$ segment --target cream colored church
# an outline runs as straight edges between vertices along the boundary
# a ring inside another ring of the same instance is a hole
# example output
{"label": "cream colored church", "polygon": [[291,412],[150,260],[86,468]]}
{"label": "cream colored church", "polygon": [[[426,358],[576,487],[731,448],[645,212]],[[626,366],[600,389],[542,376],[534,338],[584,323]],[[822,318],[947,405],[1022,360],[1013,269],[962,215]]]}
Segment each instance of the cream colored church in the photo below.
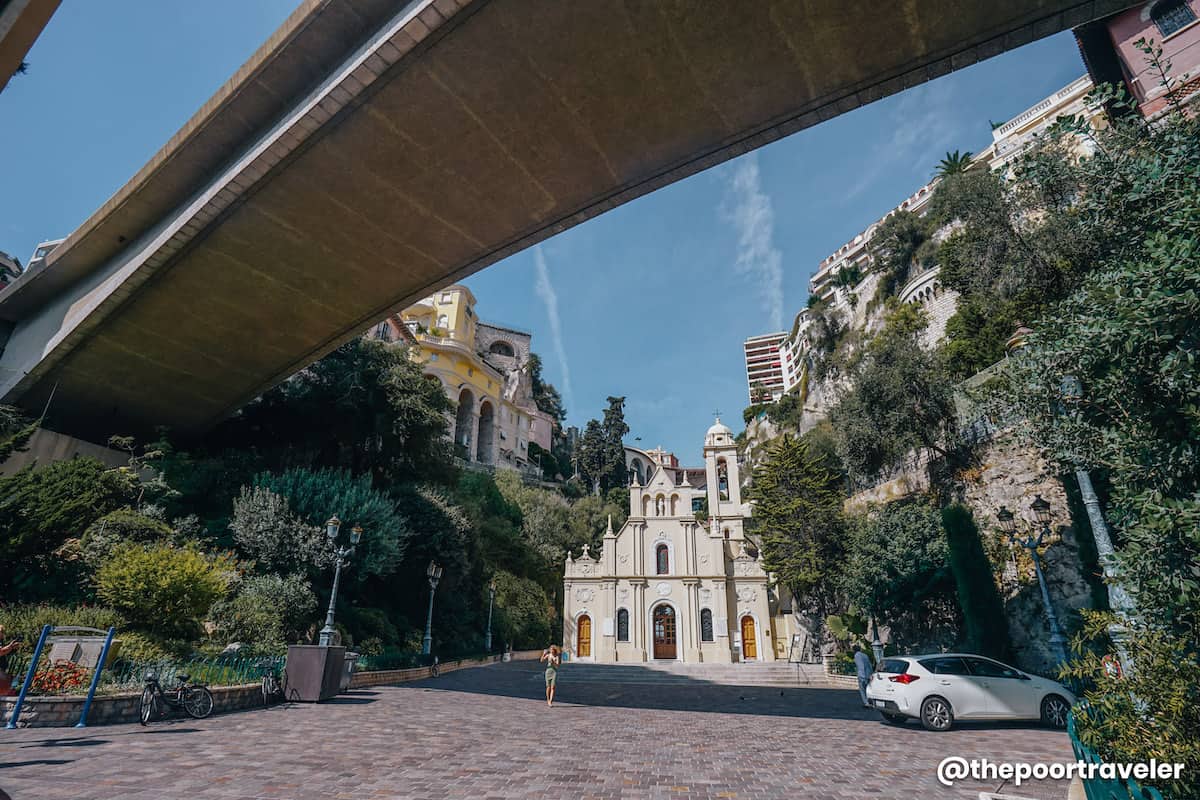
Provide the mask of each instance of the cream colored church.
{"label": "cream colored church", "polygon": [[[768,576],[758,558],[748,553],[743,527],[750,510],[741,501],[737,451],[732,432],[717,419],[704,438],[704,470],[679,467],[673,456],[662,451],[626,451],[631,473],[630,516],[619,531],[612,531],[611,520],[600,553],[584,552],[575,559],[568,552],[565,568],[564,647],[576,661],[615,662],[669,661],[696,662],[775,661],[771,614],[773,601]],[[709,514],[707,522],[697,521],[695,511],[707,497]]]}

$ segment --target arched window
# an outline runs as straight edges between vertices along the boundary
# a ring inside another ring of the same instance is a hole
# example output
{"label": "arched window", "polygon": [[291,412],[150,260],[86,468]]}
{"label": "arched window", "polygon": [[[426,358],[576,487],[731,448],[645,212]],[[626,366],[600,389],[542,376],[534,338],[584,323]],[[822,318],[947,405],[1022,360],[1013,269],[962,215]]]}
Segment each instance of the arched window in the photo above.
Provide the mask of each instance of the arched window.
{"label": "arched window", "polygon": [[512,345],[504,341],[497,341],[492,343],[488,351],[493,354],[510,357],[515,356],[515,351]]}
{"label": "arched window", "polygon": [[726,460],[723,457],[717,460],[718,489],[720,501],[729,501],[728,473]]}
{"label": "arched window", "polygon": [[1185,0],[1162,0],[1151,9],[1151,17],[1163,37],[1170,36],[1195,21],[1197,17]]}
{"label": "arched window", "polygon": [[669,547],[665,544],[659,544],[656,548],[656,560],[657,574],[662,575],[669,574]]}
{"label": "arched window", "polygon": [[707,608],[703,608],[700,615],[701,641],[706,642],[710,642],[714,641],[713,619],[711,610]]}
{"label": "arched window", "polygon": [[618,610],[617,617],[617,640],[621,642],[629,642],[629,611],[623,608]]}

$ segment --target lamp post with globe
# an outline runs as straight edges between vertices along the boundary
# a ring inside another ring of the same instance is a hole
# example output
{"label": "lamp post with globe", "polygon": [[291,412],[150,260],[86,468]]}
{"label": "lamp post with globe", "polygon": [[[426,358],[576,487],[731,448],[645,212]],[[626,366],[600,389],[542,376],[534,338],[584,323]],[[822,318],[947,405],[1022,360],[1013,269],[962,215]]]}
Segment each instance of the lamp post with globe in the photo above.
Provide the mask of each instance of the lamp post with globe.
{"label": "lamp post with globe", "polygon": [[1059,666],[1067,661],[1065,640],[1052,605],[1038,550],[1050,534],[1051,506],[1040,495],[1036,495],[1030,507],[1037,524],[1036,532],[1032,530],[1018,532],[1014,514],[1002,505],[996,515],[1001,528],[1013,544],[1020,545],[1028,550],[1032,559],[1040,589],[1050,633],[1049,639]]}

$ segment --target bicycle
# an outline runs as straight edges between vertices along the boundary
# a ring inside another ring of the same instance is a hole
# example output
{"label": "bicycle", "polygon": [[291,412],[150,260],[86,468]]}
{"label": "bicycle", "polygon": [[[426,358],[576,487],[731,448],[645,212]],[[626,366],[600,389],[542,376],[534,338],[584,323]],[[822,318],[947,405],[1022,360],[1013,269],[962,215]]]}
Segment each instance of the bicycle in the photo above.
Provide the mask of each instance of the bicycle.
{"label": "bicycle", "polygon": [[214,706],[214,699],[208,688],[201,684],[191,684],[189,675],[183,674],[177,675],[177,685],[169,691],[165,693],[155,673],[148,673],[145,677],[139,712],[140,725],[146,726],[153,718],[165,716],[168,709],[181,709],[190,716],[197,719],[204,719],[212,713]]}
{"label": "bicycle", "polygon": [[262,690],[264,707],[269,707],[274,698],[286,699],[287,677],[286,669],[281,672],[275,667],[274,662],[268,662],[265,667],[262,679]]}

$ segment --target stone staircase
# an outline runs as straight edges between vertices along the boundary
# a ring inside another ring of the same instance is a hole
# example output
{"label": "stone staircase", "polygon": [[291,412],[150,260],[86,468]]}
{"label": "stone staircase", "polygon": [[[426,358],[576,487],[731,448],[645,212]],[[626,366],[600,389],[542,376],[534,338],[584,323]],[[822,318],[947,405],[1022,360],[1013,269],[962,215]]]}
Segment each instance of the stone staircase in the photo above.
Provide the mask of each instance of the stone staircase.
{"label": "stone staircase", "polygon": [[705,684],[739,686],[770,686],[787,687],[826,686],[830,684],[820,664],[798,664],[782,662],[717,664],[708,663],[653,662],[606,664],[571,661],[563,664],[562,678],[573,683],[600,683],[678,685],[696,685]]}

